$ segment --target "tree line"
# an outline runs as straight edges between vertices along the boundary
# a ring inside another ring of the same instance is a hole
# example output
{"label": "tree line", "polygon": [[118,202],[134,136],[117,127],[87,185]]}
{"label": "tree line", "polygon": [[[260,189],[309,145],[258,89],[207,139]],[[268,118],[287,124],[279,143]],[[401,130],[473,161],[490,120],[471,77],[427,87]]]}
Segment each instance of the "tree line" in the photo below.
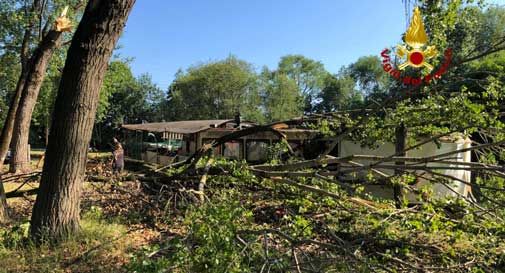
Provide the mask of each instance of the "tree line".
{"label": "tree line", "polygon": [[[224,119],[233,117],[236,113],[240,113],[243,118],[260,123],[264,123],[297,117],[307,113],[330,110],[345,109],[362,103],[363,99],[362,93],[356,86],[356,79],[352,78],[348,67],[336,74],[332,74],[326,70],[321,62],[299,55],[288,55],[281,58],[277,67],[272,70],[264,66],[258,73],[253,65],[234,56],[230,56],[225,59],[202,64],[178,72],[169,88],[166,101],[167,107],[166,118],[170,120],[193,119]],[[379,60],[374,58],[377,62],[379,66]]]}
{"label": "tree line", "polygon": [[[131,59],[115,56],[109,64],[101,89],[92,142],[95,148],[104,149],[120,124],[131,123],[202,119],[229,119],[240,113],[243,119],[263,124],[269,122],[297,117],[305,114],[354,108],[363,105],[365,94],[371,92],[370,88],[378,92],[386,78],[382,71],[378,57],[372,56],[359,58],[357,62],[343,68],[337,73],[333,74],[326,70],[321,62],[299,55],[289,55],[281,58],[277,68],[272,70],[266,67],[257,70],[252,64],[233,56],[189,67],[185,70],[179,70],[167,90],[163,90],[153,82],[148,72],[136,77],[131,70]],[[48,65],[47,73],[41,85],[37,103],[34,108],[28,136],[31,147],[43,147],[47,144],[56,93],[61,76],[61,71],[65,54],[53,57]],[[0,82],[0,90],[4,90],[0,98],[1,119],[5,121],[9,102],[13,95],[11,81]],[[4,75],[14,79],[18,73],[19,62],[6,63]],[[9,55],[4,53],[0,58],[7,62]],[[359,84],[366,81],[366,85]]]}

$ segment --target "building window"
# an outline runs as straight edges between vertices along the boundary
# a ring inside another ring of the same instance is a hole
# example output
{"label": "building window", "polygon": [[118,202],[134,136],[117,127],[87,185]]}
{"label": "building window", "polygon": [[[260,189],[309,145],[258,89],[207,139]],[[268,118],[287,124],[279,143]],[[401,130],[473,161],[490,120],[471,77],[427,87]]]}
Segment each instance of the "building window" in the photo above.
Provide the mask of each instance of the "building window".
{"label": "building window", "polygon": [[241,150],[242,146],[240,142],[238,141],[229,141],[231,142],[226,142],[223,146],[223,156],[227,158],[236,159],[241,159]]}
{"label": "building window", "polygon": [[269,144],[269,140],[250,140],[252,141],[247,141],[246,146],[247,152],[246,150],[247,155],[246,160],[252,162],[263,162],[267,160],[267,153]]}

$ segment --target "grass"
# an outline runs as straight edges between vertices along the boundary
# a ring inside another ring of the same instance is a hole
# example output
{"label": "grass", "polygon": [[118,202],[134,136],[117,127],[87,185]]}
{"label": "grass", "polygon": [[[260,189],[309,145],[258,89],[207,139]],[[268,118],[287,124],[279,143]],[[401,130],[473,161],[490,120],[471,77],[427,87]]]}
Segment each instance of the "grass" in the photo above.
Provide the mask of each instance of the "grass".
{"label": "grass", "polygon": [[34,157],[41,157],[45,152],[45,150],[39,149],[31,149],[30,152],[31,156]]}
{"label": "grass", "polygon": [[101,159],[110,157],[112,156],[111,152],[92,152],[88,153],[88,155],[89,158],[97,159],[101,158]]}
{"label": "grass", "polygon": [[127,228],[123,225],[117,223],[105,221],[100,208],[94,207],[84,214],[81,223],[81,232],[55,248],[48,243],[35,247],[28,239],[29,223],[19,224],[11,228],[0,229],[2,236],[0,244],[0,272],[41,272],[119,272],[123,264],[129,257],[128,252],[133,248],[127,234]]}
{"label": "grass", "polygon": [[[32,150],[30,151],[31,159],[31,163],[33,170],[37,169],[37,167],[42,168],[44,162],[44,158],[42,158],[45,153],[45,150],[39,150],[35,149],[37,150]],[[89,152],[88,154],[88,158],[91,159],[106,159],[110,157],[111,157],[111,152]],[[9,166],[8,164],[4,164],[0,170],[3,174],[9,170]]]}

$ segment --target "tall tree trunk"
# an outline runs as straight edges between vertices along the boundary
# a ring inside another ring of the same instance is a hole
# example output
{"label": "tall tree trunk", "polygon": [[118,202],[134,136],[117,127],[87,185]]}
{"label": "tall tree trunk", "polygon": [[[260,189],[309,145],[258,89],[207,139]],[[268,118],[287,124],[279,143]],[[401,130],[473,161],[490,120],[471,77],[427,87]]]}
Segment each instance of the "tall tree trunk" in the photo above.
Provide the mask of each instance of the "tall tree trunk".
{"label": "tall tree trunk", "polygon": [[59,240],[79,230],[80,195],[87,157],[87,153],[93,127],[100,90],[110,57],[133,5],[136,0],[89,0],[68,52],[56,100],[46,157],[39,189],[32,215],[30,232],[33,239],[37,241],[43,238]]}
{"label": "tall tree trunk", "polygon": [[62,33],[55,30],[51,30],[46,34],[33,54],[28,66],[28,72],[15,118],[15,122],[12,143],[13,152],[10,167],[10,172],[25,172],[31,169],[28,154],[28,144],[29,132],[32,115],[45,75],[48,64],[55,49],[60,46]]}

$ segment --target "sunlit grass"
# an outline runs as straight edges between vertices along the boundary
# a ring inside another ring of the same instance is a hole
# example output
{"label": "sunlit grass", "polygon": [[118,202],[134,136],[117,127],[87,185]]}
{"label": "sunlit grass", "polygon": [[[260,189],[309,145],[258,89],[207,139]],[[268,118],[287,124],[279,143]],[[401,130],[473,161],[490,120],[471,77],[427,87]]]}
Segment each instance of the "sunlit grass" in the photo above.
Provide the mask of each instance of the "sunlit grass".
{"label": "sunlit grass", "polygon": [[[44,158],[45,150],[41,149],[30,150],[31,160],[31,166],[33,170],[39,170],[43,167],[45,156]],[[107,151],[105,152],[89,152],[88,154],[88,158],[91,159],[101,160],[106,159],[111,157],[112,153]],[[7,163],[1,167],[0,172],[3,173],[7,173],[9,170],[9,164]]]}
{"label": "sunlit grass", "polygon": [[128,252],[131,247],[130,241],[126,236],[128,230],[125,226],[112,222],[105,221],[99,208],[92,207],[90,211],[84,214],[81,223],[81,232],[55,247],[48,242],[44,243],[40,246],[34,246],[28,239],[29,223],[24,223],[8,229],[0,229],[1,238],[0,245],[0,272],[118,272],[122,264],[128,257]]}
{"label": "sunlit grass", "polygon": [[5,191],[8,192],[16,190],[17,188],[21,186],[20,191],[27,190],[31,189],[35,187],[38,187],[38,183],[33,183],[22,185],[21,183],[9,182],[5,182],[4,185]]}

